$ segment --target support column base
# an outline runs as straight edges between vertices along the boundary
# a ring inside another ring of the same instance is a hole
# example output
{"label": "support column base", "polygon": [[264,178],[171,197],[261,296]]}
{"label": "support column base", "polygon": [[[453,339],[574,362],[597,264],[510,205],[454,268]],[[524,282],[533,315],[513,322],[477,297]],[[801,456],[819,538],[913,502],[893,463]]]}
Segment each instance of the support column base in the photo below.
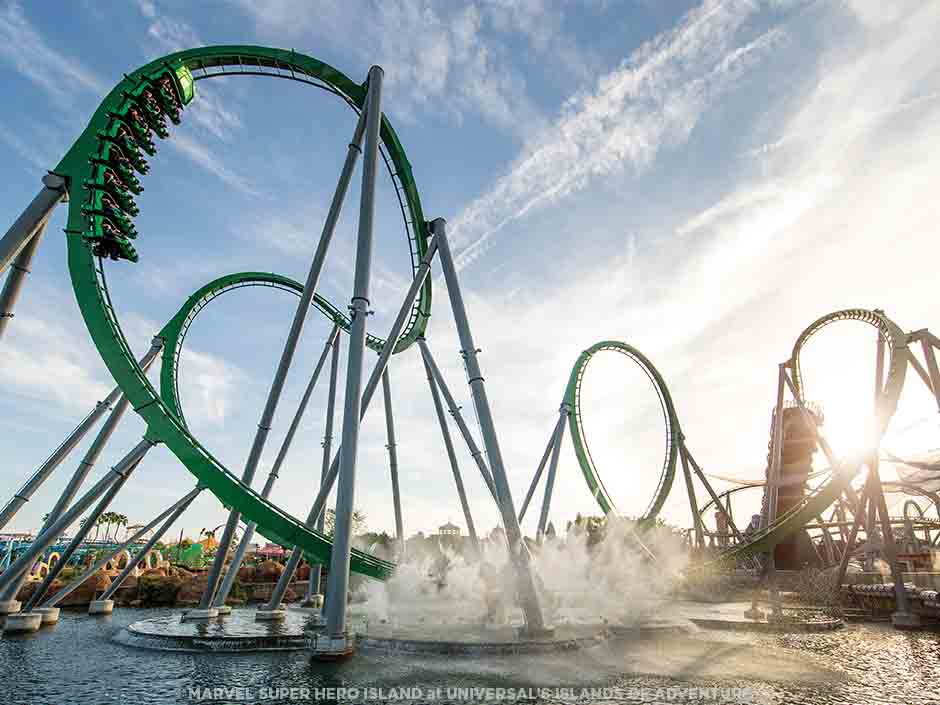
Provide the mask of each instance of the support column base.
{"label": "support column base", "polygon": [[41,625],[53,625],[58,622],[60,613],[60,608],[56,607],[39,607],[32,610],[33,613],[37,613],[41,615]]}
{"label": "support column base", "polygon": [[113,611],[114,601],[109,599],[104,600],[95,600],[89,603],[88,612],[89,615],[110,615]]}
{"label": "support column base", "polygon": [[892,614],[892,624],[896,630],[912,630],[919,629],[922,625],[920,615],[912,613],[896,612]]}
{"label": "support column base", "polygon": [[517,630],[517,634],[520,639],[529,640],[553,639],[555,632],[555,627],[547,626],[539,629],[534,629],[526,627],[521,627]]}
{"label": "support column base", "polygon": [[333,662],[348,659],[356,652],[356,642],[354,634],[345,632],[338,635],[315,634],[308,637],[307,642],[313,660],[328,662]]}
{"label": "support column base", "polygon": [[6,615],[6,620],[4,628],[4,633],[24,633],[35,632],[39,630],[42,622],[42,615],[35,612],[19,612]]}
{"label": "support column base", "polygon": [[219,612],[218,608],[211,607],[204,609],[191,609],[181,615],[181,621],[205,621],[219,617]]}
{"label": "support column base", "polygon": [[255,621],[280,621],[285,619],[286,615],[286,611],[283,607],[273,610],[261,609],[257,610],[255,617]]}
{"label": "support column base", "polygon": [[326,620],[320,608],[310,607],[300,606],[292,606],[288,609],[295,613],[300,613],[304,615],[307,628],[321,628],[326,625]]}
{"label": "support column base", "polygon": [[21,601],[15,600],[10,600],[0,601],[0,615],[8,615],[20,612],[22,605]]}
{"label": "support column base", "polygon": [[300,604],[300,608],[322,609],[324,602],[324,596],[321,594],[313,594],[309,600],[305,600]]}
{"label": "support column base", "polygon": [[217,608],[219,617],[226,617],[231,615],[233,607],[229,605],[222,605]]}

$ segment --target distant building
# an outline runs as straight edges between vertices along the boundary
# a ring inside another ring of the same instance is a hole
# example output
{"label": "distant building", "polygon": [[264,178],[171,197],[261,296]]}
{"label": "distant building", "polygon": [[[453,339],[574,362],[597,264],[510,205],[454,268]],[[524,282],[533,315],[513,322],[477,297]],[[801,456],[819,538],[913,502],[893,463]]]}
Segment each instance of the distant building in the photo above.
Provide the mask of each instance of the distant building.
{"label": "distant building", "polygon": [[461,537],[461,531],[460,527],[454,524],[448,522],[438,528],[438,535],[442,537]]}

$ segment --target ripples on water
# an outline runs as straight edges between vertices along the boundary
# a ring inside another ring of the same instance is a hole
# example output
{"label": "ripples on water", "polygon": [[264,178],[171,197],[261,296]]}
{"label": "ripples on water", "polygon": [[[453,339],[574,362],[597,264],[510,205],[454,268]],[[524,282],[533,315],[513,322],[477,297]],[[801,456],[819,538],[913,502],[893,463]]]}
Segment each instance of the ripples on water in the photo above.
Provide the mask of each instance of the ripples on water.
{"label": "ripples on water", "polygon": [[[488,658],[458,658],[361,653],[345,664],[314,664],[304,652],[253,654],[196,654],[146,651],[116,644],[111,637],[130,622],[167,614],[166,610],[121,610],[109,618],[91,619],[83,613],[63,611],[59,624],[33,635],[0,638],[0,704],[5,705],[53,705],[129,703],[165,704],[195,702],[186,695],[190,687],[242,686],[254,694],[251,700],[218,699],[210,702],[293,703],[292,698],[261,698],[273,688],[325,688],[336,687],[432,688],[617,687],[621,696],[604,702],[645,702],[629,698],[630,689],[680,687],[748,688],[755,704],[803,705],[940,703],[940,635],[933,633],[901,633],[886,625],[850,625],[847,629],[831,634],[771,636],[703,632],[606,646],[580,652],[540,656]],[[552,700],[527,699],[521,702],[601,702],[564,695]],[[741,701],[718,698],[696,702],[720,703]]]}

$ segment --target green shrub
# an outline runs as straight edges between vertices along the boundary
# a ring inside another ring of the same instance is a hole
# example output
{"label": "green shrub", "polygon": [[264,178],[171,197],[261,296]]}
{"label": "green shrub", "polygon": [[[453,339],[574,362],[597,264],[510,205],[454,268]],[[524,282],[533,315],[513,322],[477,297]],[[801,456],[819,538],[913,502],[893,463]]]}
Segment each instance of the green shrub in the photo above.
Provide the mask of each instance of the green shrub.
{"label": "green shrub", "polygon": [[174,605],[182,584],[182,580],[176,577],[155,575],[142,575],[138,582],[138,598],[146,605]]}

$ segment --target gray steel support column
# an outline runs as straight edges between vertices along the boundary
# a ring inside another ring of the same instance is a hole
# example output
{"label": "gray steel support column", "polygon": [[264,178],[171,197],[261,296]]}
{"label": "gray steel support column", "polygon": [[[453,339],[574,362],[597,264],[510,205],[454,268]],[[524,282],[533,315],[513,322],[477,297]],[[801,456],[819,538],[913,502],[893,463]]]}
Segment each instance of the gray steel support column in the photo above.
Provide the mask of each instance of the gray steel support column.
{"label": "gray steel support column", "polygon": [[[364,110],[357,123],[321,235],[282,353],[241,479],[244,484],[250,486],[257,468],[303,326],[317,287],[320,275],[360,150],[359,146],[365,125]],[[210,569],[206,590],[201,598],[198,609],[207,609],[213,600],[225,559],[239,519],[239,513],[232,509],[220,540],[215,559]]]}
{"label": "gray steel support column", "polygon": [[479,555],[479,542],[460,472],[450,433],[437,386],[427,358],[422,356],[427,376],[432,399],[438,419],[445,447],[451,467],[461,506],[475,554]]}
{"label": "gray steel support column", "polygon": [[42,607],[52,607],[56,605],[120,553],[136,543],[143,535],[152,530],[162,521],[180,507],[188,507],[203,488],[197,487],[165,510],[146,525],[142,527],[118,546],[83,572],[80,576],[61,589],[46,601]]}
{"label": "gray steel support column", "polygon": [[478,468],[491,494],[498,506],[499,502],[497,488],[481,451],[477,445],[443,376],[424,338],[417,340],[423,356],[427,361],[435,380],[437,387],[442,395],[450,413],[457,425],[472,457]]}
{"label": "gray steel support column", "polygon": [[[696,545],[699,549],[704,547],[704,534],[691,473],[685,453],[680,452],[680,457],[689,501],[692,514]],[[684,438],[680,432],[680,446],[684,446]]]}
{"label": "gray steel support column", "polygon": [[121,395],[121,388],[117,387],[103,401],[99,401],[96,406],[79,424],[60,445],[40,466],[23,486],[17,491],[0,512],[0,529],[1,531],[31,497],[34,492],[41,486],[101,417],[105,413],[110,410],[115,402]]}
{"label": "gray steel support column", "polygon": [[49,569],[45,578],[39,587],[33,592],[25,606],[24,611],[29,612],[44,598],[50,586],[74,554],[98,520],[111,504],[113,500],[123,487],[142,459],[142,458],[129,467],[127,471],[111,484],[92,511],[85,518],[84,522],[78,529],[54,566]]}
{"label": "gray steel support column", "polygon": [[692,469],[705,487],[708,494],[712,501],[723,515],[727,521],[730,528],[739,542],[743,542],[744,538],[734,523],[733,518],[721,502],[702,470],[698,465],[694,458],[683,443],[680,448],[680,452],[684,459]]}
{"label": "gray steel support column", "polygon": [[6,591],[21,573],[30,569],[37,558],[70,526],[98,499],[108,490],[110,486],[132,471],[146,453],[156,443],[146,438],[141,441],[111,469],[109,473],[98,481],[61,516],[51,525],[39,534],[29,547],[4,573],[0,574],[0,590]]}
{"label": "gray steel support column", "polygon": [[[261,493],[262,499],[267,499],[273,489],[284,461],[297,431],[328,355],[339,333],[339,325],[335,323],[332,329],[295,413]],[[250,545],[257,526],[256,522],[251,522],[246,527],[227,571],[213,599],[212,606],[219,607],[224,605],[234,583],[238,571]]]}
{"label": "gray steel support column", "polygon": [[[428,242],[428,248],[419,265],[411,285],[404,299],[386,340],[397,341],[411,314],[411,307],[430,270],[430,264],[437,251],[437,241],[433,238]],[[322,521],[325,505],[339,471],[342,446],[335,455],[321,484],[320,490],[306,519],[306,526],[312,528]],[[394,344],[385,344],[363,393],[360,414],[360,421],[364,416],[381,380],[382,375],[394,350]],[[285,569],[280,578],[286,585],[293,577]]]}
{"label": "gray steel support column", "polygon": [[[78,492],[93,468],[129,406],[127,397],[121,396],[71,477],[42,525],[39,533],[41,534],[63,514]],[[24,571],[0,596],[0,600],[13,600],[28,577],[28,571]],[[162,339],[155,338],[150,349],[143,359],[148,366],[158,355],[163,343]]]}
{"label": "gray steel support column", "polygon": [[45,223],[58,203],[67,197],[66,181],[63,177],[50,173],[42,178],[44,187],[34,198],[24,211],[0,240],[0,275],[10,265],[27,243]]}
{"label": "gray steel support column", "polygon": [[518,520],[521,525],[527,510],[548,460],[561,432],[561,426],[564,422],[564,418],[560,416],[554,428],[542,457],[541,458],[520,510]]}
{"label": "gray steel support column", "polygon": [[[32,495],[47,479],[104,414],[109,411],[121,396],[121,387],[115,387],[105,399],[97,403],[95,407],[78,425],[60,445],[40,466],[23,486],[17,491],[0,512],[0,531],[11,520]],[[145,372],[150,366],[162,347],[162,339],[158,346],[155,340],[149,351],[138,362]]]}
{"label": "gray steel support column", "polygon": [[[330,465],[336,395],[338,376],[340,348],[340,338],[337,338],[331,359],[331,367],[325,425],[320,480],[320,486],[322,489]],[[322,567],[319,563],[311,567],[306,594],[306,601],[310,602],[314,594],[319,594],[322,571]],[[325,513],[321,512],[316,520],[316,530],[322,534],[325,528]]]}
{"label": "gray steel support column", "polygon": [[866,508],[866,504],[869,499],[871,480],[867,478],[857,504],[857,513],[854,518],[852,528],[843,550],[836,579],[835,588],[840,591],[846,573],[849,560],[854,549],[857,535],[864,522],[864,517],[867,513]]}
{"label": "gray steel support column", "polygon": [[299,547],[294,546],[290,556],[280,577],[287,575],[291,576],[286,580],[279,579],[272,591],[272,595],[268,602],[259,609],[261,611],[273,611],[280,608],[282,601],[290,582],[299,566],[300,562],[303,557],[303,552]]}
{"label": "gray steel support column", "polygon": [[830,567],[835,564],[835,549],[832,537],[829,531],[829,526],[824,526],[825,522],[822,514],[818,514],[817,518],[822,527],[822,538],[826,554],[827,563]]}
{"label": "gray steel support column", "polygon": [[104,593],[97,599],[101,600],[110,600],[138,564],[142,561],[169,529],[175,523],[196,497],[201,489],[197,488],[187,495],[188,499],[181,502],[162,525],[128,562],[125,568],[111,583]]}
{"label": "gray steel support column", "polygon": [[[929,339],[925,336],[921,341],[922,348],[929,374],[930,383],[926,384],[933,394],[939,409],[940,409],[940,368],[937,363],[934,349]],[[909,354],[909,359],[916,364],[916,360],[913,356],[913,354]]]}
{"label": "gray steel support column", "polygon": [[[350,305],[351,315],[349,351],[347,357],[346,383],[335,523],[330,566],[331,582],[326,604],[327,633],[337,637],[345,635],[347,595],[352,534],[352,515],[354,510],[356,469],[362,400],[362,375],[366,336],[366,327],[369,305],[376,175],[381,121],[381,94],[383,70],[375,65],[369,71],[365,111],[366,131],[353,294]],[[387,345],[393,347],[397,339],[389,339]]]}
{"label": "gray steel support column", "polygon": [[499,501],[500,510],[511,556],[516,573],[521,605],[525,616],[527,632],[537,633],[546,629],[531,570],[529,552],[523,540],[512,498],[480,367],[477,357],[479,351],[473,339],[454,264],[446,236],[446,228],[444,219],[436,219],[430,225],[437,239],[440,259],[465,363],[470,388]]}
{"label": "gray steel support column", "polygon": [[14,315],[14,309],[26,279],[30,272],[31,262],[41,240],[46,226],[46,222],[42,222],[34,234],[16,256],[10,266],[10,270],[0,294],[0,338],[4,334],[7,326]]}
{"label": "gray steel support column", "polygon": [[560,453],[564,438],[566,422],[570,413],[570,406],[563,401],[560,408],[558,427],[559,427],[557,440],[553,448],[543,499],[536,537],[538,544],[542,542],[546,530]]}
{"label": "gray steel support column", "polygon": [[[870,464],[870,471],[872,478],[872,489],[871,502],[875,507],[881,520],[883,551],[891,570],[895,590],[896,610],[895,614],[911,615],[910,605],[902,574],[897,558],[897,547],[894,540],[894,535],[879,473],[879,454],[880,438],[877,438],[878,445],[874,445],[876,439],[872,439],[874,450]],[[885,341],[879,332],[877,336],[874,408],[876,420],[881,418],[881,400],[883,392],[885,357]],[[929,369],[937,366],[930,350],[925,349]],[[871,534],[867,539],[871,541]]]}
{"label": "gray steel support column", "polygon": [[382,376],[384,404],[389,461],[397,541],[399,548],[399,557],[404,557],[404,535],[399,484],[398,467],[392,403],[388,369],[387,366]]}

